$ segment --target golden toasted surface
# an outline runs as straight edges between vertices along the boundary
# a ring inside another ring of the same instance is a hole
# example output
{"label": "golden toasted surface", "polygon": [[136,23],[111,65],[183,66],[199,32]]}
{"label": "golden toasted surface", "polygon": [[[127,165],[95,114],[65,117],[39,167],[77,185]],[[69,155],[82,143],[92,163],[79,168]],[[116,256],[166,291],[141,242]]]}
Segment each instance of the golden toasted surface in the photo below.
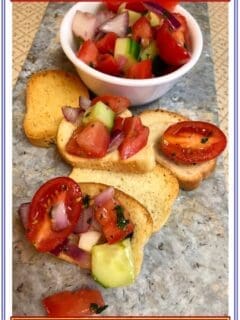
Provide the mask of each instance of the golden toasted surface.
{"label": "golden toasted surface", "polygon": [[[142,204],[129,195],[115,188],[115,197],[123,206],[129,214],[129,218],[134,225],[134,231],[133,236],[131,240],[131,244],[133,253],[135,272],[136,277],[140,272],[143,259],[144,250],[144,246],[147,242],[152,234],[152,230],[153,224],[151,216]],[[84,183],[80,182],[80,186],[83,194],[87,194],[92,197],[97,195],[109,186],[105,184],[95,183]],[[74,262],[63,254],[59,257],[69,262]]]}
{"label": "golden toasted surface", "polygon": [[141,117],[143,124],[150,128],[150,139],[153,145],[155,152],[156,161],[164,167],[169,169],[175,175],[179,182],[180,188],[187,190],[191,190],[197,188],[203,179],[207,178],[215,168],[216,163],[215,159],[198,164],[194,165],[189,165],[177,164],[168,158],[159,150],[158,145],[161,137],[165,130],[171,125],[178,122],[183,121],[189,120],[189,119],[179,114],[171,112],[164,110],[147,110],[142,113]]}
{"label": "golden toasted surface", "polygon": [[69,176],[79,183],[84,182],[90,182],[105,183],[113,186],[121,190],[137,200],[147,209],[151,216],[153,221],[153,231],[156,232],[165,224],[170,214],[174,200],[176,199],[179,189],[177,179],[172,175],[170,171],[158,165],[151,171],[143,174],[139,173],[124,173],[108,171],[74,168]]}
{"label": "golden toasted surface", "polygon": [[26,112],[23,125],[25,133],[32,144],[43,147],[47,147],[56,141],[56,135],[59,124],[63,117],[62,108],[64,106],[79,107],[79,96],[83,96],[88,97],[88,90],[78,76],[59,70],[48,70],[46,71],[38,72],[31,76],[27,84],[26,95]]}

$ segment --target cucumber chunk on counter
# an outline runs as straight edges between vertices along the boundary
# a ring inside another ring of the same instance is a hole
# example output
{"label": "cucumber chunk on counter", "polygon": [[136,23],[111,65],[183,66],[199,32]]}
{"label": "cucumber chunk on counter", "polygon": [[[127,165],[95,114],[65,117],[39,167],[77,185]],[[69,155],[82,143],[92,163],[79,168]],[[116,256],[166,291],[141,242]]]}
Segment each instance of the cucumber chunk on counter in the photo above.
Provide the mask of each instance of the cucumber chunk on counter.
{"label": "cucumber chunk on counter", "polygon": [[110,131],[112,129],[114,124],[115,114],[108,106],[103,103],[103,102],[100,101],[98,102],[87,110],[86,111],[84,114],[82,121],[83,125],[86,125],[91,122],[98,121],[102,122]]}
{"label": "cucumber chunk on counter", "polygon": [[134,272],[134,264],[130,240],[129,238],[115,244],[111,244],[106,243],[101,245],[97,245],[93,247],[92,252],[92,273],[95,280],[103,286],[111,288],[116,287],[129,285],[134,282],[135,277]]}
{"label": "cucumber chunk on counter", "polygon": [[115,43],[114,56],[116,58],[119,56],[124,56],[127,60],[127,61],[124,67],[124,71],[127,70],[127,69],[138,61],[138,59],[140,51],[140,46],[137,42],[130,38],[118,38]]}

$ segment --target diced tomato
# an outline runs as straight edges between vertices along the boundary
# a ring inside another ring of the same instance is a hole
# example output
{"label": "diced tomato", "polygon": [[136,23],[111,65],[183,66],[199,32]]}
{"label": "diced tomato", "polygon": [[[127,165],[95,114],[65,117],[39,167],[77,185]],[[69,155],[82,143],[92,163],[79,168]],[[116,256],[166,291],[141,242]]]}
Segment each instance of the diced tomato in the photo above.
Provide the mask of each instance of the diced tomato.
{"label": "diced tomato", "polygon": [[75,130],[72,136],[68,142],[66,146],[66,151],[71,154],[88,158],[100,158],[105,156],[110,142],[110,135],[108,129],[101,122],[98,121],[91,123],[89,123],[86,127],[82,128],[80,127]]}
{"label": "diced tomato", "polygon": [[147,143],[148,138],[149,134],[149,128],[142,125],[141,120],[138,116],[134,116],[132,117],[126,118],[124,123],[123,130],[125,137],[122,143],[119,147],[119,151],[121,159],[125,160],[132,156],[142,149]]}
{"label": "diced tomato", "polygon": [[180,1],[178,0],[156,0],[157,3],[166,9],[170,11],[173,11],[176,6]]}
{"label": "diced tomato", "polygon": [[96,68],[98,70],[107,74],[116,76],[120,74],[120,70],[119,66],[117,62],[111,54],[107,54],[107,53],[105,54],[99,54],[97,61]]}
{"label": "diced tomato", "polygon": [[104,103],[110,107],[115,113],[120,113],[126,110],[130,105],[130,101],[128,98],[119,96],[109,95],[102,95],[104,96],[100,96],[93,99],[91,105],[93,105],[100,101]]}
{"label": "diced tomato", "polygon": [[145,79],[152,78],[152,61],[149,59],[147,59],[136,63],[129,68],[126,75],[127,75],[127,78],[134,79]]}
{"label": "diced tomato", "polygon": [[130,10],[142,13],[147,11],[143,4],[139,1],[131,1],[126,4],[126,8]]}
{"label": "diced tomato", "polygon": [[78,52],[77,53],[77,57],[87,64],[91,66],[95,66],[97,63],[98,53],[99,55],[98,49],[93,41],[89,40],[88,40],[84,42],[83,43],[80,47]]}
{"label": "diced tomato", "polygon": [[108,9],[116,13],[117,13],[120,5],[121,5],[122,1],[114,0],[104,0],[104,2],[105,2]]}
{"label": "diced tomato", "polygon": [[224,134],[219,128],[212,124],[204,122],[196,121],[183,121],[170,126],[164,133],[160,142],[159,146],[161,151],[168,157],[174,161],[178,163],[188,164],[199,163],[210,160],[216,157],[226,148],[227,140]]}
{"label": "diced tomato", "polygon": [[43,304],[49,317],[55,317],[80,316],[86,315],[90,315],[94,314],[99,310],[104,309],[105,304],[103,298],[101,294],[98,290],[85,289],[81,289],[74,292],[66,291],[60,292],[47,297],[42,300]]}
{"label": "diced tomato", "polygon": [[124,214],[125,209],[114,199],[110,199],[99,208],[96,208],[95,213],[95,217],[98,222],[102,227],[103,233],[108,243],[110,244],[118,242],[124,239],[134,231],[134,225],[130,221],[125,219]]}
{"label": "diced tomato", "polygon": [[117,40],[117,36],[114,32],[110,32],[106,34],[105,34],[102,38],[97,41],[96,40],[96,45],[100,53],[109,53],[113,54],[115,46],[116,38]]}
{"label": "diced tomato", "polygon": [[[169,23],[166,19],[162,26],[158,29],[156,39],[158,49],[160,58],[166,63],[171,65],[180,66],[184,64],[189,60],[191,56],[189,50],[184,46],[189,45],[189,34],[188,30],[187,25],[182,24],[180,28],[176,30],[174,30],[170,27]],[[180,14],[176,15],[176,17],[179,21]],[[182,17],[182,22],[185,18]]]}
{"label": "diced tomato", "polygon": [[117,131],[121,131],[123,130],[123,126],[124,124],[125,118],[123,118],[119,116],[118,115],[115,119],[114,124],[114,128],[113,126],[112,132]]}
{"label": "diced tomato", "polygon": [[[67,177],[58,177],[48,181],[39,188],[32,199],[29,210],[27,233],[27,237],[34,245],[38,251],[44,252],[48,252],[54,249],[59,245],[63,243],[73,230],[81,214],[82,202],[82,194],[79,185],[71,179]],[[51,213],[54,207],[60,203],[63,202],[63,207],[69,223],[61,230],[56,231],[52,227],[52,220]]]}
{"label": "diced tomato", "polygon": [[132,29],[132,37],[135,41],[148,42],[153,38],[153,34],[152,29],[150,23],[146,17],[144,16],[143,16],[140,18],[133,24]]}

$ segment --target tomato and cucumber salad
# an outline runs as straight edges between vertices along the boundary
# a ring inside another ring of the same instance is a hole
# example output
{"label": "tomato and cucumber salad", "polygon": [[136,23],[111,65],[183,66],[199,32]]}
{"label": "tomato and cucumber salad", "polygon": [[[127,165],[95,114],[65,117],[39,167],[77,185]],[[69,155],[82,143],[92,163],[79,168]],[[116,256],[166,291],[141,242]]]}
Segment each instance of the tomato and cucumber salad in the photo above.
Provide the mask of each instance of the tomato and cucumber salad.
{"label": "tomato and cucumber salad", "polygon": [[[91,15],[91,19],[87,16],[85,12],[77,13],[74,18],[75,23],[72,25],[82,25],[81,33],[73,28],[73,33],[80,41],[80,45],[76,53],[77,57],[90,66],[101,72],[118,77],[124,77],[132,79],[147,79],[164,75],[175,70],[189,61],[191,57],[191,45],[189,29],[185,17],[178,13],[174,13],[174,9],[178,1],[159,0],[153,3],[147,2],[133,2],[123,3],[119,1],[105,1],[108,11],[100,12]],[[91,22],[96,19],[95,27]]]}

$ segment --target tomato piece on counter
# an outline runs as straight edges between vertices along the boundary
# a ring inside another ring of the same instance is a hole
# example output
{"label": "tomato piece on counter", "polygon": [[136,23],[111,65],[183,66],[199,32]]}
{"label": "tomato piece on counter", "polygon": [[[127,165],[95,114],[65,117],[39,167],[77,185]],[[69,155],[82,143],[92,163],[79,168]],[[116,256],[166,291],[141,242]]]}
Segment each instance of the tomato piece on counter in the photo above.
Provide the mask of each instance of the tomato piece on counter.
{"label": "tomato piece on counter", "polygon": [[150,41],[153,37],[153,34],[152,29],[150,23],[146,17],[144,16],[143,16],[137,20],[132,26],[132,36],[133,40],[137,41],[141,41],[143,44],[147,42],[148,45]]}
{"label": "tomato piece on counter", "polygon": [[84,41],[82,45],[80,47],[77,53],[77,57],[87,64],[88,65],[95,67],[97,63],[98,53],[99,55],[98,49],[96,45],[93,41],[89,40],[85,41]]}
{"label": "tomato piece on counter", "polygon": [[130,101],[128,98],[119,96],[109,95],[102,95],[104,96],[100,96],[93,99],[91,105],[95,105],[96,103],[100,101],[104,103],[110,107],[115,113],[120,113],[127,109],[130,105]]}
{"label": "tomato piece on counter", "polygon": [[149,128],[145,126],[142,125],[140,117],[136,116],[126,118],[124,122],[123,131],[125,135],[125,137],[122,143],[119,147],[119,151],[121,159],[125,160],[132,156],[142,149],[142,148],[146,146],[148,140],[149,132]]}
{"label": "tomato piece on counter", "polygon": [[[171,65],[180,66],[188,62],[191,56],[189,50],[185,47],[189,42],[189,35],[188,31],[187,24],[182,24],[180,28],[176,30],[172,29],[167,20],[165,20],[162,26],[158,29],[156,39],[159,55],[162,60],[166,63]],[[174,15],[181,23],[185,19],[182,15],[180,20],[180,14]]]}
{"label": "tomato piece on counter", "polygon": [[77,128],[68,142],[66,146],[66,151],[71,154],[74,155],[89,158],[101,158],[105,156],[110,142],[110,134],[107,128],[101,122],[97,121],[95,122],[91,122],[84,127],[85,128],[79,127]]}
{"label": "tomato piece on counter", "polygon": [[192,164],[199,163],[210,160],[215,158],[225,149],[227,142],[226,136],[224,134],[219,128],[212,124],[204,122],[196,121],[183,121],[170,126],[164,133],[161,139],[160,144],[160,150],[169,158],[178,163],[188,164]]}
{"label": "tomato piece on counter", "polygon": [[134,64],[128,69],[127,74],[127,78],[136,79],[145,79],[152,78],[152,62],[150,59],[146,59],[146,60],[141,61]]}
{"label": "tomato piece on counter", "polygon": [[111,244],[118,242],[124,239],[128,236],[133,233],[134,225],[127,219],[125,217],[124,213],[125,209],[114,199],[111,199],[106,202],[100,207],[95,207],[95,217],[98,222],[102,227],[103,233],[108,243]]}
{"label": "tomato piece on counter", "polygon": [[108,53],[113,54],[115,46],[116,38],[117,40],[117,36],[114,32],[110,32],[106,34],[101,38],[97,41],[96,42],[96,47],[98,48],[99,52],[105,54],[103,53]]}
{"label": "tomato piece on counter", "polygon": [[97,70],[110,75],[116,76],[120,74],[120,70],[119,66],[117,62],[111,54],[107,54],[107,53],[105,54],[100,54],[98,57],[96,67]]}
{"label": "tomato piece on counter", "polygon": [[85,289],[81,289],[74,292],[66,291],[60,292],[47,297],[43,299],[42,303],[46,310],[48,316],[55,317],[78,316],[88,315],[92,315],[97,313],[101,313],[107,307],[104,302],[103,298],[101,294],[98,290]]}
{"label": "tomato piece on counter", "polygon": [[[80,216],[82,208],[82,194],[79,185],[71,179],[67,177],[58,177],[47,182],[41,186],[35,194],[30,205],[29,212],[29,218],[27,230],[27,237],[33,244],[39,252],[48,252],[52,250],[62,243],[72,232]],[[57,230],[53,228],[53,210],[60,210],[57,214],[61,224],[62,219],[65,219],[62,229]]]}

